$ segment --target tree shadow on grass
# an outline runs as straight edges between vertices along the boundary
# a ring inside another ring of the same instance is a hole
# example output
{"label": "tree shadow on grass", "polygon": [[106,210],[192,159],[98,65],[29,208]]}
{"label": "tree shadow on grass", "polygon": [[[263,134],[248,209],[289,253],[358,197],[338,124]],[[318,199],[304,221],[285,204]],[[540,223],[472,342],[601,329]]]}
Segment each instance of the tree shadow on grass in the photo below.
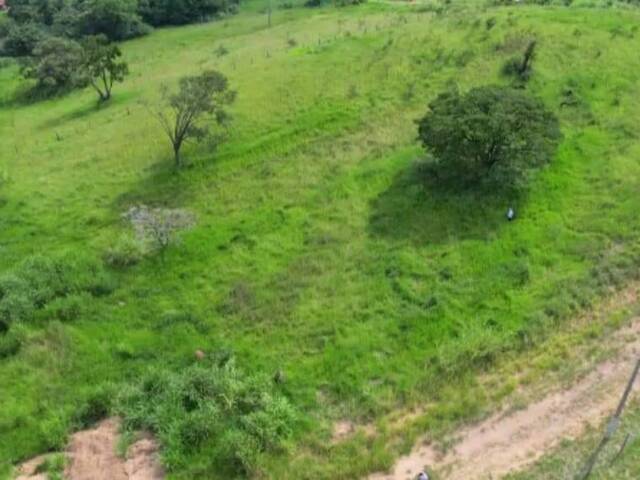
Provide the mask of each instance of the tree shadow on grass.
{"label": "tree shadow on grass", "polygon": [[197,166],[187,165],[179,169],[175,167],[172,157],[166,156],[143,170],[140,174],[140,180],[134,183],[130,189],[117,196],[113,203],[114,208],[121,212],[133,205],[138,205],[142,204],[156,206],[177,207],[189,204],[194,194],[194,181],[195,177],[201,178],[202,172]]}
{"label": "tree shadow on grass", "polygon": [[372,212],[369,221],[369,231],[372,235],[397,241],[405,241],[423,245],[429,243],[441,244],[463,240],[490,240],[506,225],[506,210],[517,203],[516,193],[476,188],[461,189],[440,184],[427,174],[423,164],[417,163],[397,175],[389,188],[371,202]]}
{"label": "tree shadow on grass", "polygon": [[102,113],[107,114],[111,113],[116,114],[120,113],[130,115],[129,107],[124,112],[116,107],[129,103],[132,97],[131,95],[120,95],[111,97],[108,101],[101,103],[96,101],[88,101],[80,107],[53,118],[46,120],[38,126],[42,130],[60,126],[68,122],[85,119],[94,114]]}

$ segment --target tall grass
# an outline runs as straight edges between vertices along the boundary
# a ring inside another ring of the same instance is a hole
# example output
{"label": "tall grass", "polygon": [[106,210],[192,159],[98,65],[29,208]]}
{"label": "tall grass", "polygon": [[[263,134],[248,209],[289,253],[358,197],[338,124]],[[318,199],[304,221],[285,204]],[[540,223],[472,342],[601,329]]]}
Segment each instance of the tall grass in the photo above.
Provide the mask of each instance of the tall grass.
{"label": "tall grass", "polygon": [[[365,422],[400,406],[441,398],[453,399],[435,420],[446,425],[476,411],[481,400],[465,397],[466,372],[489,368],[497,357],[541,341],[561,323],[636,274],[640,252],[638,205],[638,74],[635,10],[521,7],[438,11],[372,4],[351,8],[277,11],[271,30],[256,3],[244,13],[221,22],[164,30],[122,45],[132,75],[114,90],[113,102],[98,110],[89,90],[30,105],[22,102],[16,65],[0,69],[0,158],[2,217],[0,266],[8,271],[33,252],[70,250],[106,257],[119,237],[131,233],[119,217],[129,206],[140,203],[194,211],[199,223],[163,258],[128,262],[112,273],[120,286],[112,295],[91,300],[92,308],[72,323],[58,321],[28,328],[18,353],[0,361],[0,460],[8,464],[61,444],[76,422],[75,412],[85,406],[100,384],[133,382],[152,365],[179,370],[189,364],[195,350],[233,352],[242,370],[286,374],[283,390],[302,417],[292,435],[297,448],[261,459],[265,476],[273,478],[351,478],[389,463],[398,446],[361,438],[332,448],[328,441],[331,421],[342,416]],[[414,171],[422,156],[413,120],[423,114],[429,99],[455,81],[462,88],[502,82],[501,67],[510,54],[495,47],[519,32],[531,32],[539,39],[535,70],[526,86],[560,116],[565,140],[553,162],[515,203],[519,220],[505,223],[504,212],[515,199],[438,193],[426,188]],[[215,153],[194,145],[184,153],[191,167],[176,173],[171,167],[170,148],[143,102],[157,102],[159,86],[211,66],[224,72],[238,93],[231,140]],[[562,106],[569,89],[579,101]]]}

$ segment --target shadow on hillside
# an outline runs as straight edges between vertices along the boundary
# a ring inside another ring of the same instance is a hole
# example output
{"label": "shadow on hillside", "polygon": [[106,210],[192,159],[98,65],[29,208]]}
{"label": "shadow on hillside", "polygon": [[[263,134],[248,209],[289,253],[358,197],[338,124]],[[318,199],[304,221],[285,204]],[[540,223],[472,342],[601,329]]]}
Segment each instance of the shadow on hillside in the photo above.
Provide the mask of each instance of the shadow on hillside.
{"label": "shadow on hillside", "polygon": [[96,103],[88,103],[77,109],[67,112],[62,115],[46,120],[38,126],[42,130],[60,126],[70,121],[84,119],[90,115],[98,112],[102,110],[105,110],[111,105],[108,103],[103,106],[100,106]]}
{"label": "shadow on hillside", "polygon": [[515,196],[482,190],[469,190],[461,191],[439,186],[425,179],[423,169],[417,164],[399,173],[389,188],[371,202],[372,212],[369,221],[369,233],[375,236],[396,240],[403,240],[418,244],[433,243],[444,243],[461,240],[484,240],[489,239],[507,224],[505,214],[509,206],[516,203]]}
{"label": "shadow on hillside", "polygon": [[58,127],[68,122],[76,120],[86,120],[92,115],[100,113],[104,114],[121,115],[130,115],[130,107],[118,109],[124,105],[130,104],[131,96],[120,94],[113,97],[106,102],[102,103],[98,102],[96,97],[94,100],[83,103],[80,107],[53,118],[50,118],[42,122],[38,127],[42,130]]}
{"label": "shadow on hillside", "polygon": [[76,91],[72,88],[68,88],[57,90],[48,90],[38,87],[35,81],[31,80],[23,79],[17,87],[12,92],[8,93],[4,96],[0,97],[0,107],[16,108],[29,106],[44,102],[63,98]]}
{"label": "shadow on hillside", "polygon": [[179,170],[175,168],[172,157],[166,156],[143,170],[140,174],[140,179],[132,184],[128,190],[116,197],[113,203],[113,207],[121,212],[133,205],[145,204],[155,206],[178,207],[188,204],[194,194],[194,185],[197,181],[196,177],[201,179],[202,169],[187,165]]}

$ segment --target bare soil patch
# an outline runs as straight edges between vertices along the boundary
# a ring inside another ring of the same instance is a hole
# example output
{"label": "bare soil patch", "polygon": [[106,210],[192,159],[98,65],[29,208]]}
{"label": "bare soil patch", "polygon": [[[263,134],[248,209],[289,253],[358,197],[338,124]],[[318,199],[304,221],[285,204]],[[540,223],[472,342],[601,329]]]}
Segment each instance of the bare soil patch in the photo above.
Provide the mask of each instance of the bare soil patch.
{"label": "bare soil patch", "polygon": [[[130,446],[124,459],[119,457],[116,452],[119,436],[119,422],[115,417],[103,421],[93,428],[75,433],[71,438],[69,445],[65,453],[67,457],[67,466],[64,473],[64,478],[71,480],[163,480],[166,476],[158,460],[158,446],[152,437],[147,435],[143,436]],[[38,467],[46,460],[47,456],[43,455],[27,461],[19,467],[17,480],[46,480],[48,475],[41,473],[36,473]]]}

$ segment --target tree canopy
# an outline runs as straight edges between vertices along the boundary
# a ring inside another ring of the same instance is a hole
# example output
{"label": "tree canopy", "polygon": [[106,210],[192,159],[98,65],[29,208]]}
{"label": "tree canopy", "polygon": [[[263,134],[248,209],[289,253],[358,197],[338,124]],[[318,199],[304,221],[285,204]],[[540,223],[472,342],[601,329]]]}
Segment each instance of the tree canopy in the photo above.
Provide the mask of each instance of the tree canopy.
{"label": "tree canopy", "polygon": [[199,75],[193,76],[187,76],[180,79],[178,91],[172,93],[165,86],[162,91],[165,107],[157,111],[157,115],[164,130],[172,144],[176,166],[181,166],[180,150],[184,143],[190,140],[202,140],[207,137],[217,144],[223,139],[224,133],[220,131],[214,131],[212,126],[225,127],[228,117],[225,107],[235,101],[236,92],[229,89],[228,80],[222,73],[214,70],[208,70]]}
{"label": "tree canopy", "polygon": [[115,82],[122,82],[128,73],[128,66],[124,61],[118,60],[122,56],[120,49],[116,45],[109,43],[108,39],[103,35],[87,37],[83,43],[84,50],[83,59],[83,66],[87,80],[97,92],[99,96],[99,100],[103,102],[110,99],[113,86]]}
{"label": "tree canopy", "polygon": [[462,94],[455,88],[441,94],[430,103],[428,113],[418,122],[419,137],[423,145],[433,157],[432,172],[439,180],[455,183],[460,186],[487,185],[509,188],[517,188],[523,186],[533,169],[544,165],[550,161],[561,138],[559,123],[555,115],[547,110],[541,101],[521,90],[498,86],[482,86]]}

